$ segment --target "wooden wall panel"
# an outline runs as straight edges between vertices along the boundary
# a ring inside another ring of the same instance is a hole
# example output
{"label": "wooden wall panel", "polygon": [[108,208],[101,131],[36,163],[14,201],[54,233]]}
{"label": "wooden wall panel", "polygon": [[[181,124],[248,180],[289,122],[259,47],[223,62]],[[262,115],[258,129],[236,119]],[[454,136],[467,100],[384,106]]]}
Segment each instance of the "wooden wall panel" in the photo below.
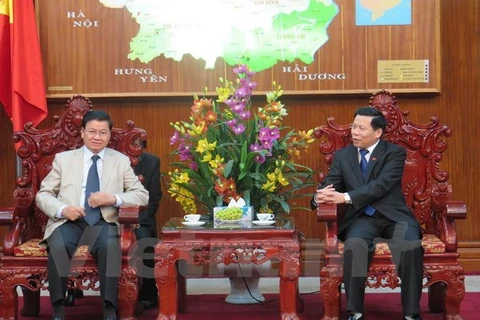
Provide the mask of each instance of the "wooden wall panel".
{"label": "wooden wall panel", "polygon": [[12,202],[13,192],[15,184],[15,169],[16,159],[15,152],[11,137],[13,128],[10,120],[4,109],[1,107],[0,114],[0,182],[0,206],[11,206]]}
{"label": "wooden wall panel", "polygon": [[[480,44],[479,18],[480,14],[480,2],[475,0],[441,0],[441,9],[442,83],[441,95],[398,94],[397,99],[400,107],[410,112],[410,119],[416,122],[427,123],[433,114],[453,129],[453,137],[448,140],[448,147],[441,167],[449,172],[455,200],[464,200],[468,207],[467,221],[457,222],[461,251],[465,253],[466,268],[480,270],[480,210],[476,204],[480,190],[479,184],[480,178],[480,152],[476,142],[480,134],[480,127],[477,122],[480,117],[480,82],[479,78],[480,64],[479,48]],[[149,135],[148,150],[160,156],[162,160],[162,172],[168,172],[167,164],[171,161],[167,155],[173,150],[169,144],[169,138],[173,132],[169,124],[175,121],[188,118],[193,98],[187,97],[158,97],[156,98],[92,98],[95,107],[104,109],[112,115],[115,125],[119,126],[129,119],[134,120],[137,126],[146,129]],[[327,118],[333,116],[340,123],[351,122],[354,109],[368,103],[369,94],[362,95],[312,95],[284,97],[283,101],[290,111],[286,123],[298,129],[305,129],[324,124]],[[14,150],[10,141],[11,133],[11,125],[4,111],[0,111],[0,176],[3,182],[0,191],[0,206],[11,205],[15,165]],[[297,225],[312,243],[318,243],[323,236],[325,226],[316,222],[315,213],[310,211],[297,211],[292,214],[296,219]],[[181,209],[169,196],[163,187],[164,194],[159,213],[158,225],[160,226],[171,217],[182,215]],[[304,163],[320,171],[325,169],[315,145],[304,159]],[[53,115],[61,113],[67,100],[49,100],[49,119],[42,123],[41,128],[51,124]],[[263,97],[255,97],[254,101],[257,106],[263,104]],[[192,81],[202,80],[201,75],[192,75]],[[376,40],[367,38],[370,46],[374,45]],[[349,47],[353,54],[355,49],[353,41]],[[199,82],[199,94],[205,85]],[[100,50],[108,50],[100,46]]]}

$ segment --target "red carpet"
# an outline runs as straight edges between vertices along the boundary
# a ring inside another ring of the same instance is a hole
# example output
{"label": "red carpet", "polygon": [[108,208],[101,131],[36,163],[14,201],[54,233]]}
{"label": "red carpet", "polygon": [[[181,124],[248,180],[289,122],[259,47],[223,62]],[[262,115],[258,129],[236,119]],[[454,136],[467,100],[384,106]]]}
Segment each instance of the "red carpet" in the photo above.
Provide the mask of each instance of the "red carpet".
{"label": "red carpet", "polygon": [[[224,302],[225,295],[191,295],[188,300],[189,304],[185,313],[179,314],[178,320],[209,320],[221,317],[231,320],[257,319],[274,320],[279,320],[279,310],[278,295],[266,294],[266,303],[253,305],[233,305]],[[366,294],[366,316],[368,320],[401,319],[400,295],[395,293],[386,294]],[[66,308],[66,320],[102,319],[101,303],[99,297],[85,297],[76,301],[75,307]],[[300,295],[305,305],[303,313],[299,313],[300,318],[304,320],[319,320],[322,314],[322,306],[319,294]],[[462,315],[465,320],[476,320],[480,318],[480,292],[476,293],[467,293],[462,304]],[[42,309],[39,317],[23,317],[19,316],[19,320],[49,320],[51,316],[51,309],[48,297],[42,297]],[[423,320],[443,320],[442,314],[429,314],[427,304],[427,295],[423,294],[421,308]],[[158,310],[150,308],[137,320],[155,320]],[[346,318],[346,314],[342,314],[340,319]],[[20,301],[20,308],[24,302]]]}

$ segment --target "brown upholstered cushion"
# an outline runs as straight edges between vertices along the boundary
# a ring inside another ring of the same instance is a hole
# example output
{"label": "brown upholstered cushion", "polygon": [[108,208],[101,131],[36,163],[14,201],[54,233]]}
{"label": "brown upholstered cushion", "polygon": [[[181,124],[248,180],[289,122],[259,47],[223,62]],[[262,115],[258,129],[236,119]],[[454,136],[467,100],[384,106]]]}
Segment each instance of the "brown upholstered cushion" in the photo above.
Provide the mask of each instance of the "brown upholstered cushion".
{"label": "brown upholstered cushion", "polygon": [[[23,257],[47,257],[46,249],[40,246],[39,243],[42,239],[32,239],[14,248],[14,256]],[[88,257],[88,246],[80,246],[76,252],[74,256]]]}
{"label": "brown upholstered cushion", "polygon": [[[432,234],[423,234],[422,245],[426,253],[444,253],[446,249],[445,244],[436,236]],[[386,242],[381,242],[376,244],[375,255],[387,255],[391,254],[388,246]],[[339,247],[340,254],[344,252],[344,244],[340,242]]]}

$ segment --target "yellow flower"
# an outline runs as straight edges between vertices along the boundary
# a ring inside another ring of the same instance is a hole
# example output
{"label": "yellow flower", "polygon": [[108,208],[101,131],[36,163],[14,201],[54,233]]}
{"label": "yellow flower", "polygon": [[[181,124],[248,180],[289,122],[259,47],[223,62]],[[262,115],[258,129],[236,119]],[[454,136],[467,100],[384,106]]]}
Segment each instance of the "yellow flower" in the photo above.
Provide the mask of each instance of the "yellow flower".
{"label": "yellow flower", "polygon": [[218,167],[218,166],[224,162],[224,158],[223,158],[219,155],[217,154],[214,160],[211,160],[209,163],[212,169],[213,167],[214,169]]}
{"label": "yellow flower", "polygon": [[225,87],[217,87],[216,90],[218,97],[217,102],[223,103],[221,102],[223,102],[231,96],[233,92],[228,84],[228,82],[226,82],[225,85]]}
{"label": "yellow flower", "polygon": [[190,136],[194,137],[196,136],[200,136],[203,132],[205,124],[203,121],[201,124],[197,126],[198,125],[192,124],[191,126],[191,130],[187,130],[187,132]]}
{"label": "yellow flower", "polygon": [[176,168],[174,172],[169,172],[169,174],[171,177],[173,183],[178,184],[187,184],[190,179],[190,178],[187,172],[178,173],[180,172]]}
{"label": "yellow flower", "polygon": [[[300,150],[299,150],[296,148],[288,148],[287,151],[289,155],[293,158],[300,158]],[[293,162],[293,159],[292,160]]]}
{"label": "yellow flower", "polygon": [[275,182],[273,181],[269,181],[271,182],[266,182],[266,183],[262,185],[262,189],[268,192],[274,193],[273,192],[275,191],[276,187]]}
{"label": "yellow flower", "polygon": [[277,177],[278,182],[282,185],[285,186],[289,185],[289,181],[284,177],[281,171],[280,171]]}
{"label": "yellow flower", "polygon": [[315,140],[313,136],[312,136],[314,131],[312,130],[314,129],[310,129],[308,132],[304,131],[299,131],[299,134],[302,140],[304,140],[309,144],[314,142]]}
{"label": "yellow flower", "polygon": [[211,152],[206,152],[201,161],[204,162],[210,162],[212,160],[212,156],[213,156]]}
{"label": "yellow flower", "polygon": [[189,191],[185,188],[175,183],[172,183],[167,191],[173,196],[171,197],[175,197],[175,201],[178,202],[186,213],[196,213],[197,208],[194,199],[194,195]]}
{"label": "yellow flower", "polygon": [[206,138],[198,141],[196,151],[202,153],[206,152],[207,151],[211,151],[215,150],[216,144],[216,142],[212,143],[209,144]]}
{"label": "yellow flower", "polygon": [[274,172],[270,173],[267,173],[267,179],[272,182],[275,182],[276,180],[276,176]]}

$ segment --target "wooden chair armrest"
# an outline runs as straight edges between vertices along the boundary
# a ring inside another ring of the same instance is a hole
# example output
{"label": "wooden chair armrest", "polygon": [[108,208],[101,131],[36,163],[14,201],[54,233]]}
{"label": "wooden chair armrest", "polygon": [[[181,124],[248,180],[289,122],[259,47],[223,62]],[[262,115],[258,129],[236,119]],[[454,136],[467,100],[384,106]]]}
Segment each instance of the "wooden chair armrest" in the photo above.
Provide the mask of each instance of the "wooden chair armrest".
{"label": "wooden chair armrest", "polygon": [[119,209],[120,236],[120,242],[122,251],[122,255],[126,256],[129,252],[131,247],[135,241],[135,235],[134,230],[138,222],[139,212],[144,209],[144,207],[134,206],[121,206]]}
{"label": "wooden chair armrest", "polygon": [[[8,256],[13,256],[13,249],[20,244],[20,235],[21,227],[23,219],[20,219],[20,213],[18,212],[24,211],[24,208],[12,207],[0,207],[0,225],[9,226],[3,240],[2,247],[3,255]],[[18,217],[15,220],[14,217]]]}
{"label": "wooden chair armrest", "polygon": [[325,250],[326,254],[338,254],[338,236],[337,238],[338,230],[338,226],[337,222],[338,216],[338,204],[319,204],[317,207],[317,221],[321,222],[325,222],[326,230],[325,246]]}
{"label": "wooden chair armrest", "polygon": [[466,219],[466,204],[461,201],[447,201],[440,205],[435,205],[435,211],[437,211],[437,228],[439,232],[439,236],[440,240],[445,243],[447,252],[457,252],[458,242],[455,225],[455,219]]}
{"label": "wooden chair armrest", "polygon": [[16,208],[12,207],[0,207],[0,225],[10,225],[13,223],[14,209]]}
{"label": "wooden chair armrest", "polygon": [[445,206],[446,214],[447,218],[456,219],[466,219],[466,215],[467,211],[466,204],[462,201],[446,201]]}
{"label": "wooden chair armrest", "polygon": [[338,214],[337,211],[337,204],[319,204],[317,207],[317,221],[322,222],[326,222],[337,221]]}
{"label": "wooden chair armrest", "polygon": [[144,209],[144,207],[136,206],[121,206],[119,209],[119,223],[122,224],[138,224],[139,212]]}

